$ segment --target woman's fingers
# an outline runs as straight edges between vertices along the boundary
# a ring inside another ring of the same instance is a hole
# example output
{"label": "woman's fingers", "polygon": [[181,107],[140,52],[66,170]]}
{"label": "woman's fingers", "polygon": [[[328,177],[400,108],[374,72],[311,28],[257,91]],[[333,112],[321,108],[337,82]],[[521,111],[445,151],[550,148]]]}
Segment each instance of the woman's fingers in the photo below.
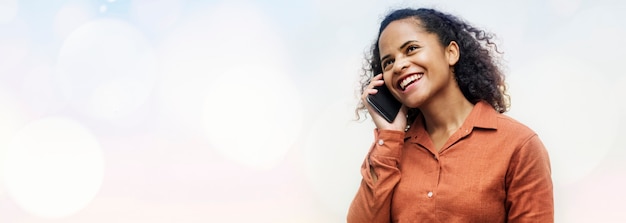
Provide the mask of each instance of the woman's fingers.
{"label": "woman's fingers", "polygon": [[362,97],[362,101],[365,106],[368,110],[373,119],[374,123],[378,129],[387,129],[398,130],[400,131],[406,129],[406,118],[405,118],[407,110],[406,106],[403,106],[393,123],[388,123],[376,110],[372,110],[372,106],[368,103],[367,98],[370,94],[371,95],[378,93],[378,90],[374,87],[383,86],[384,82],[382,79],[382,74],[380,74],[375,76],[370,80],[370,84],[367,85],[363,92]]}
{"label": "woman's fingers", "polygon": [[382,79],[382,74],[379,74],[375,76],[370,80],[370,83],[364,90],[362,97],[364,103],[367,96],[372,94],[376,94],[378,91],[375,87],[381,86],[385,83],[384,82]]}

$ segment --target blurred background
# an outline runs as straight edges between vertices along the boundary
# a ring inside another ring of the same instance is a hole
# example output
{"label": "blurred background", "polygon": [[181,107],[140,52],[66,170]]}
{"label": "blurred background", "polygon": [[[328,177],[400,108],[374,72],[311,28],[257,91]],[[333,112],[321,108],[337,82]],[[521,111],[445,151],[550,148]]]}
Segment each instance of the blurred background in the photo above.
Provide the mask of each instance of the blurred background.
{"label": "blurred background", "polygon": [[0,0],[0,223],[149,222],[344,222],[347,210],[361,179],[359,169],[373,138],[371,120],[354,121],[358,82],[365,55],[376,35],[381,17],[393,7],[433,7],[459,16],[497,35],[512,100],[510,115],[536,130],[546,145],[552,160],[557,222],[626,222],[624,201],[626,196],[626,144],[626,129],[618,127],[626,125],[626,76],[623,71],[626,48],[626,2],[617,0],[443,1],[313,0],[201,1],[175,0],[73,0],[59,1]]}

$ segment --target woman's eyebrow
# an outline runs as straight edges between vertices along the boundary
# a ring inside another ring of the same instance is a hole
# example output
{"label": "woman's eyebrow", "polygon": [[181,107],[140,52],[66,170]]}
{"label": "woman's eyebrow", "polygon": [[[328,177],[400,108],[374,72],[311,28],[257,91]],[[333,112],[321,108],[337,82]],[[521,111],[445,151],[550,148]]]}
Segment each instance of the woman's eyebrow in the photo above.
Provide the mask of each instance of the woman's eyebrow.
{"label": "woman's eyebrow", "polygon": [[[410,40],[408,41],[407,41],[401,45],[398,49],[399,50],[400,50],[410,44],[416,42],[420,42],[416,40]],[[383,61],[389,57],[391,56],[388,54],[384,56],[383,56],[380,61]]]}

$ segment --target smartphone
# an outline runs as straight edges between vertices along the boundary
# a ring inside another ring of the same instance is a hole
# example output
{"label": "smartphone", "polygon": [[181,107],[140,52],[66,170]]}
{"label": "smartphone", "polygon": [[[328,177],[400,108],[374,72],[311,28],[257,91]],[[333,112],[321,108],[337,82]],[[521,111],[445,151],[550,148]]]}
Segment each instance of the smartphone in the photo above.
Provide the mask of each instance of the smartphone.
{"label": "smartphone", "polygon": [[390,123],[392,123],[400,110],[403,104],[397,100],[392,94],[386,85],[374,87],[379,91],[375,94],[368,95],[366,99],[371,106],[385,119]]}

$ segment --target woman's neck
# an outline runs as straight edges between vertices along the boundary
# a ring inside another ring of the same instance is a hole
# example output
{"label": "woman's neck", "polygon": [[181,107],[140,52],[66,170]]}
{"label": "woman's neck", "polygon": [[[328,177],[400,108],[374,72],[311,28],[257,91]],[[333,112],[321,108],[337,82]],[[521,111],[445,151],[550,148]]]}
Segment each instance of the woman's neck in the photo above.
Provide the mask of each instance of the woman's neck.
{"label": "woman's neck", "polygon": [[462,95],[454,97],[449,97],[443,100],[436,100],[437,103],[432,103],[427,106],[421,107],[420,110],[424,117],[424,121],[425,128],[430,135],[437,134],[443,134],[449,136],[455,132],[463,123],[472,110],[474,105],[470,102]]}

